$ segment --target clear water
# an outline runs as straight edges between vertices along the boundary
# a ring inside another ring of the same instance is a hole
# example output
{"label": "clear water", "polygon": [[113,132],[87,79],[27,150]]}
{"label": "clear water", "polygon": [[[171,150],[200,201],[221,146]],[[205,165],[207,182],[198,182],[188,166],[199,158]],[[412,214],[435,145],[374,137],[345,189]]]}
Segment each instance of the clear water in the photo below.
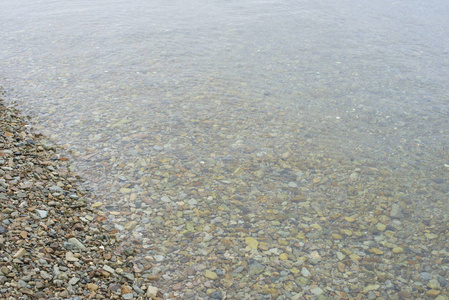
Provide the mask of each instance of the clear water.
{"label": "clear water", "polygon": [[[314,176],[336,181],[364,168],[387,170],[385,190],[412,199],[410,220],[434,216],[446,221],[449,169],[449,26],[449,4],[445,1],[253,1],[143,1],[15,1],[3,0],[0,15],[0,67],[2,84],[9,90],[10,100],[17,101],[25,112],[33,116],[35,127],[72,152],[74,169],[85,177],[99,197],[111,205],[134,198],[120,192],[120,188],[132,186],[138,198],[150,198],[156,208],[162,196],[169,195],[178,202],[180,193],[195,198],[212,198],[225,202],[236,197],[245,204],[228,216],[250,212],[262,216],[270,206],[253,205],[259,195],[284,199],[276,192],[294,179],[282,177],[282,169],[307,174],[301,191],[311,197],[322,193],[327,201],[348,205],[346,192],[311,188]],[[180,185],[162,189],[158,186],[171,181],[176,172],[167,177],[160,166],[167,162],[179,170],[194,173],[197,179],[179,177]],[[358,182],[364,193],[373,192],[369,175]],[[229,180],[240,165],[247,171],[237,181]],[[260,168],[266,173],[259,183],[253,176]],[[415,207],[422,209],[423,215],[412,212]],[[200,191],[191,191],[194,182]],[[221,206],[214,202],[208,209]]]}

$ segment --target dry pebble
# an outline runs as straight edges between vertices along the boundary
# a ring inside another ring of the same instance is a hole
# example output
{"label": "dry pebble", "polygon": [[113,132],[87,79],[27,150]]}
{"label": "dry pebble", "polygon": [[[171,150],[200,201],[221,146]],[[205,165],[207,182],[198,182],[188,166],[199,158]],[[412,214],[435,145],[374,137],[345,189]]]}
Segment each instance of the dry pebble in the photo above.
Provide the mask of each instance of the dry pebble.
{"label": "dry pebble", "polygon": [[[144,278],[151,275],[152,270],[130,255],[126,255],[118,246],[117,239],[112,231],[103,212],[94,210],[98,205],[89,206],[90,194],[80,186],[81,180],[67,170],[67,158],[61,155],[54,146],[43,140],[41,135],[32,133],[16,108],[8,107],[0,99],[0,275],[0,299],[144,299],[142,288],[154,282],[155,278],[150,282]],[[160,291],[154,286],[152,291],[148,286],[148,295],[161,296]],[[113,289],[113,285],[122,285],[133,284],[134,288]],[[113,269],[121,267],[123,275],[118,275]]]}

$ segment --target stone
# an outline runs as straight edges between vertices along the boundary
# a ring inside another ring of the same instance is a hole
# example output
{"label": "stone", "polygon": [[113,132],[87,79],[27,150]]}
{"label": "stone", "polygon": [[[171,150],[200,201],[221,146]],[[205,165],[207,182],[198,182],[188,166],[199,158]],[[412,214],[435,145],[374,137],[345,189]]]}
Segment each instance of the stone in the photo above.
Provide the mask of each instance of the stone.
{"label": "stone", "polygon": [[377,290],[380,288],[380,285],[376,284],[370,284],[366,286],[363,290],[364,294],[365,293],[372,291]]}
{"label": "stone", "polygon": [[386,225],[381,223],[377,223],[376,225],[376,229],[381,232],[385,231],[386,227]]}
{"label": "stone", "polygon": [[318,296],[324,293],[324,290],[319,287],[317,287],[310,290],[310,292],[316,296]]}
{"label": "stone", "polygon": [[87,248],[76,238],[70,238],[69,240],[68,238],[68,243],[74,247],[76,249],[83,250]]}
{"label": "stone", "polygon": [[133,289],[129,286],[124,284],[124,285],[121,286],[121,293],[123,294],[127,294],[131,293],[131,294],[133,293]]}
{"label": "stone", "polygon": [[157,297],[159,292],[159,289],[156,287],[152,286],[148,286],[146,293],[146,296],[152,298]]}
{"label": "stone", "polygon": [[27,252],[24,248],[20,248],[13,256],[13,258],[20,258],[24,256]]}
{"label": "stone", "polygon": [[215,274],[217,273],[209,270],[206,270],[204,274],[205,277],[212,280],[215,280],[219,278],[217,274]]}
{"label": "stone", "polygon": [[390,217],[392,218],[401,219],[403,216],[401,207],[397,204],[393,204],[390,211]]}
{"label": "stone", "polygon": [[95,209],[100,207],[104,204],[102,202],[96,202],[92,204],[92,208],[93,208]]}
{"label": "stone", "polygon": [[133,293],[129,293],[123,294],[122,292],[122,299],[127,300],[133,299],[134,298],[134,294]]}
{"label": "stone", "polygon": [[428,239],[433,240],[431,239],[435,239],[439,236],[437,234],[431,233],[425,233],[425,235]]}
{"label": "stone", "polygon": [[219,300],[223,299],[223,295],[221,291],[215,291],[211,293],[210,296],[211,299],[215,299]]}
{"label": "stone", "polygon": [[307,277],[311,276],[311,274],[307,268],[303,267],[301,270],[301,274],[305,277]]}
{"label": "stone", "polygon": [[79,261],[79,259],[75,257],[73,253],[69,251],[67,252],[66,253],[66,260],[70,262],[75,262]]}
{"label": "stone", "polygon": [[43,219],[46,218],[47,218],[48,214],[48,211],[44,210],[37,209],[35,210],[39,217]]}
{"label": "stone", "polygon": [[251,276],[259,275],[260,274],[265,270],[265,266],[257,261],[253,261],[253,262],[249,264],[249,269],[248,274]]}
{"label": "stone", "polygon": [[104,265],[103,267],[103,271],[104,270],[107,272],[111,273],[115,273],[115,270],[111,267],[107,265]]}
{"label": "stone", "polygon": [[256,171],[253,173],[258,179],[262,179],[264,176],[265,175],[263,171],[261,170],[257,170],[259,171]]}
{"label": "stone", "polygon": [[165,257],[162,255],[155,255],[154,257],[157,262],[161,262],[164,261]]}
{"label": "stone", "polygon": [[404,252],[404,249],[401,247],[394,247],[392,250],[392,252],[396,254],[400,254]]}
{"label": "stone", "polygon": [[438,290],[441,289],[441,286],[439,282],[435,279],[431,279],[427,284],[427,288],[428,286],[431,290],[432,289]]}
{"label": "stone", "polygon": [[245,243],[252,249],[257,249],[259,244],[259,243],[255,238],[251,237],[246,237],[245,239]]}
{"label": "stone", "polygon": [[91,291],[96,291],[100,288],[99,287],[97,284],[92,283],[88,283],[86,286],[88,290],[89,289]]}
{"label": "stone", "polygon": [[434,297],[438,296],[441,292],[442,291],[438,290],[432,289],[433,290],[428,290],[426,293],[427,296]]}
{"label": "stone", "polygon": [[23,288],[27,286],[27,283],[24,281],[20,279],[17,281],[17,287],[19,288]]}
{"label": "stone", "polygon": [[136,221],[130,221],[126,223],[124,227],[127,230],[131,230],[135,228],[138,224],[138,222]]}
{"label": "stone", "polygon": [[288,259],[288,255],[284,253],[282,254],[278,257],[282,260],[287,260]]}

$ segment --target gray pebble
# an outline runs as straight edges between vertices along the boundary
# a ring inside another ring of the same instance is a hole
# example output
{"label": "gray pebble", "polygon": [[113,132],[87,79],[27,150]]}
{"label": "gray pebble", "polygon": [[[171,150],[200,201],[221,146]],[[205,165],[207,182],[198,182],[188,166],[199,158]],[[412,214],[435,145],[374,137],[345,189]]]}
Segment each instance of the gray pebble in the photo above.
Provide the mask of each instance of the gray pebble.
{"label": "gray pebble", "polygon": [[448,283],[448,280],[442,276],[441,275],[437,275],[437,280],[441,286],[442,287],[446,287]]}
{"label": "gray pebble", "polygon": [[74,238],[70,238],[68,241],[71,245],[77,249],[78,249],[82,250],[86,248],[78,239]]}
{"label": "gray pebble", "polygon": [[401,207],[397,204],[393,204],[390,211],[390,217],[393,218],[399,219],[403,217],[402,212],[402,211]]}
{"label": "gray pebble", "polygon": [[43,219],[47,217],[48,215],[48,211],[36,209],[37,210],[35,210],[39,217]]}
{"label": "gray pebble", "polygon": [[223,297],[222,293],[219,291],[214,291],[210,296],[211,299],[216,299],[221,300]]}
{"label": "gray pebble", "polygon": [[130,293],[122,295],[122,298],[126,300],[127,299],[133,299],[134,297],[133,293]]}
{"label": "gray pebble", "polygon": [[421,279],[422,279],[426,282],[427,282],[432,279],[432,275],[430,273],[426,272],[421,272],[420,275]]}

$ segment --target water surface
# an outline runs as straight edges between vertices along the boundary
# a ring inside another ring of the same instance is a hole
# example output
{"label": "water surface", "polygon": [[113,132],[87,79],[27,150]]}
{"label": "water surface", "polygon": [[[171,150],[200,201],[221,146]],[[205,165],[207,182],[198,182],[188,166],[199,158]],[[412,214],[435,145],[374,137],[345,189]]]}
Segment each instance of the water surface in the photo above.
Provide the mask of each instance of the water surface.
{"label": "water surface", "polygon": [[[315,268],[319,278],[337,290],[356,295],[358,290],[319,270],[330,270],[336,249],[351,249],[363,257],[372,255],[372,246],[383,249],[388,265],[398,264],[385,242],[399,246],[440,253],[447,245],[444,229],[448,219],[449,137],[449,55],[448,4],[443,1],[201,1],[6,1],[2,2],[1,20],[0,71],[11,101],[17,101],[24,112],[33,116],[34,127],[71,151],[72,171],[82,175],[108,210],[127,212],[128,217],[112,215],[126,243],[138,239],[143,255],[155,260],[156,272],[165,272],[164,285],[175,286],[176,298],[189,293],[202,297],[215,291],[227,291],[230,299],[259,294],[289,297],[298,293],[309,293],[318,284],[328,296],[332,292],[322,284],[296,271]],[[224,270],[224,275],[210,285],[203,276],[204,270]],[[386,296],[413,283],[391,280],[394,287],[383,286]],[[398,204],[404,212],[401,218],[391,217],[392,204]],[[373,228],[378,222],[390,225],[391,235]],[[437,240],[425,239],[424,231],[442,233]],[[332,234],[341,234],[348,225],[353,231],[342,240]],[[261,244],[253,250],[246,237],[254,237]],[[413,234],[426,240],[427,250],[419,248],[424,242],[411,238]],[[308,261],[318,250],[320,263]],[[258,274],[255,261],[265,267]],[[126,227],[131,220],[137,220],[137,225]],[[213,264],[216,258],[229,263]],[[343,218],[356,218],[356,224]],[[235,272],[242,265],[245,271]]]}

